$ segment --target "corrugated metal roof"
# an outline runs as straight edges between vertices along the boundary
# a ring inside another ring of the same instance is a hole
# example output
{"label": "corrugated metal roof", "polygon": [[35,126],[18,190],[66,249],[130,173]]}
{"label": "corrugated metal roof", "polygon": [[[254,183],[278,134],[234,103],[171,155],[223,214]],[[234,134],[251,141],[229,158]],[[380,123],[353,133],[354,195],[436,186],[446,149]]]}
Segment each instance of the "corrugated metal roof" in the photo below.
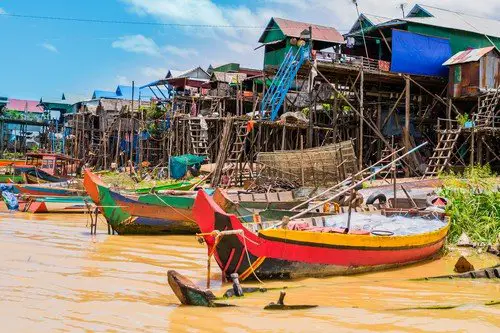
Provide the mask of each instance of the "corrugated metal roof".
{"label": "corrugated metal roof", "polygon": [[92,98],[93,99],[108,98],[119,99],[120,97],[115,94],[117,93],[110,91],[95,90],[93,93]]}
{"label": "corrugated metal roof", "polygon": [[464,63],[478,61],[482,57],[496,48],[492,46],[490,47],[481,48],[475,49],[471,49],[463,51],[458,52],[445,62],[442,65],[445,66]]}
{"label": "corrugated metal roof", "polygon": [[197,79],[203,79],[207,80],[211,77],[210,76],[204,69],[198,66],[199,67],[192,68],[184,71],[170,70],[169,71],[166,77],[166,79],[186,78]]}
{"label": "corrugated metal roof", "polygon": [[368,14],[362,13],[354,23],[349,32],[349,34],[360,30],[360,21],[365,23],[363,25],[365,29],[371,27],[382,24],[391,20],[390,18],[383,17],[371,14]]}
{"label": "corrugated metal roof", "polygon": [[14,99],[9,99],[7,105],[6,104],[6,109],[11,110],[21,111],[34,112],[40,113],[44,112],[43,108],[39,106],[39,101],[28,100]]}
{"label": "corrugated metal roof", "polygon": [[237,73],[217,72],[213,72],[212,76],[212,80],[215,81],[225,82],[230,83],[239,83],[246,79],[247,75],[243,73]]}
{"label": "corrugated metal roof", "polygon": [[[138,100],[139,96],[140,96],[141,101],[150,101],[151,99],[156,97],[149,88],[145,89],[136,86],[134,90],[134,100]],[[128,100],[132,100],[132,86],[119,85],[116,90],[116,94],[119,98]],[[162,92],[168,97],[168,91],[162,88]],[[162,98],[161,92],[155,91],[159,98]]]}
{"label": "corrugated metal roof", "polygon": [[500,21],[497,20],[484,18],[456,12],[425,5],[416,5],[423,9],[433,16],[431,17],[405,17],[403,20],[410,22],[435,26],[483,34],[494,37],[500,37]]}
{"label": "corrugated metal roof", "polygon": [[342,35],[333,27],[329,27],[308,23],[295,21],[279,18],[273,18],[285,36],[291,37],[300,38],[302,31],[309,28],[310,25],[312,29],[312,34],[313,40],[318,41],[330,42],[335,43],[344,43],[344,39]]}

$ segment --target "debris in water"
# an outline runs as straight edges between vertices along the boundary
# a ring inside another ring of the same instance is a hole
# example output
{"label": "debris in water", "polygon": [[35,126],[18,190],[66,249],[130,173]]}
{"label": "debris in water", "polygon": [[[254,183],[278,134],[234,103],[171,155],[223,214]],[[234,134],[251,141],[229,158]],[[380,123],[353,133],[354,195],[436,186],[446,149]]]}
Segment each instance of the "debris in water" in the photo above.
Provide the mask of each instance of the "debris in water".
{"label": "debris in water", "polygon": [[454,271],[458,273],[464,273],[474,271],[474,266],[463,256],[461,256],[458,260],[455,265]]}
{"label": "debris in water", "polygon": [[168,278],[168,282],[174,293],[183,305],[201,306],[210,307],[223,307],[232,306],[234,305],[227,304],[215,303],[216,297],[210,290],[203,290],[197,286],[190,280],[184,276],[177,272],[173,270],[169,270],[167,273]]}
{"label": "debris in water", "polygon": [[493,279],[500,279],[500,265],[495,266],[474,271],[469,271],[464,273],[452,275],[448,275],[432,277],[427,277],[423,280],[440,279],[444,279],[465,278],[469,278],[476,279],[480,278]]}
{"label": "debris in water", "polygon": [[317,307],[317,305],[285,305],[284,303],[284,299],[286,295],[286,291],[281,291],[277,303],[272,302],[268,304],[268,305],[263,308],[266,310],[297,310],[313,308]]}

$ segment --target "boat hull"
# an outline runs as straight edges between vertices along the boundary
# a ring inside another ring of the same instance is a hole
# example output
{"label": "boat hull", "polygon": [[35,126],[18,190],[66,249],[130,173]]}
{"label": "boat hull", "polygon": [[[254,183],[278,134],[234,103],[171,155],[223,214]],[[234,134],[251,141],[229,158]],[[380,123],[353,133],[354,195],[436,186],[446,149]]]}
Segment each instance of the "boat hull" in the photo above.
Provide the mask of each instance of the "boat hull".
{"label": "boat hull", "polygon": [[215,230],[242,230],[241,234],[222,236],[216,243],[214,236],[204,236],[210,253],[215,245],[214,256],[224,275],[228,277],[236,271],[242,280],[249,278],[279,279],[283,278],[314,277],[354,274],[397,267],[428,259],[439,253],[444,243],[449,224],[435,232],[420,235],[381,237],[357,234],[341,234],[298,231],[281,229],[263,230],[257,235],[245,228],[236,216],[226,214],[211,198],[200,192],[197,197],[194,209],[195,218],[203,233],[210,233]]}
{"label": "boat hull", "polygon": [[72,189],[55,187],[51,187],[39,185],[34,185],[24,184],[22,185],[14,185],[14,186],[20,194],[26,195],[41,196],[60,196],[64,197],[85,195],[85,191]]}
{"label": "boat hull", "polygon": [[15,175],[3,174],[4,175],[0,175],[0,183],[20,183],[24,181],[24,179],[23,177],[19,175]]}
{"label": "boat hull", "polygon": [[80,214],[89,212],[89,208],[93,205],[89,197],[48,197],[44,198],[35,198],[29,199],[25,201],[20,202],[20,206],[19,210],[23,211],[37,214],[42,213],[78,213]]}
{"label": "boat hull", "polygon": [[30,184],[56,183],[61,182],[67,181],[69,178],[55,176],[48,173],[38,168],[31,166],[14,166],[15,170],[23,176],[25,183]]}
{"label": "boat hull", "polygon": [[85,171],[84,184],[86,191],[92,199],[98,206],[101,212],[111,226],[118,234],[125,235],[139,234],[148,235],[189,234],[193,234],[199,231],[192,212],[192,207],[194,204],[194,197],[158,195],[154,194],[140,196],[137,198],[128,197],[113,191],[108,188],[93,174],[89,171]]}

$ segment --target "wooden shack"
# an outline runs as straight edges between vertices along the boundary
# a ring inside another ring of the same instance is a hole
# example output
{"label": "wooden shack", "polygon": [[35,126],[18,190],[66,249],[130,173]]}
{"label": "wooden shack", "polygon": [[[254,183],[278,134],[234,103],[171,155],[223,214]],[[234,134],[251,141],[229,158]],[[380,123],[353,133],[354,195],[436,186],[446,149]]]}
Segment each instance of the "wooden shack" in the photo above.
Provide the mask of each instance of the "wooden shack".
{"label": "wooden shack", "polygon": [[494,89],[500,86],[500,52],[493,46],[483,48],[471,49],[459,52],[446,61],[443,65],[449,67],[449,77],[448,94],[452,97],[475,97],[486,91]]}

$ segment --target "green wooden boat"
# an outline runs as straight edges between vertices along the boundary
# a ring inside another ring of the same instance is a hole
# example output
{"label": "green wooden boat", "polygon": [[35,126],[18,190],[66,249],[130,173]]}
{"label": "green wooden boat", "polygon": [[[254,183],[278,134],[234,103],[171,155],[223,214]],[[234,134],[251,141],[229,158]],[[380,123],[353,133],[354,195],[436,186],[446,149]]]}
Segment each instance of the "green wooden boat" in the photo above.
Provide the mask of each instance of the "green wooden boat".
{"label": "green wooden boat", "polygon": [[192,208],[194,204],[195,193],[188,193],[184,196],[177,196],[157,194],[148,194],[137,196],[125,196],[109,189],[97,176],[86,169],[84,179],[84,187],[89,195],[99,208],[109,224],[117,233],[122,235],[133,234],[154,235],[177,234],[193,234],[199,231],[199,229],[192,214]]}
{"label": "green wooden boat", "polygon": [[161,191],[171,191],[169,190],[176,191],[187,191],[191,189],[199,180],[197,178],[196,182],[188,181],[175,182],[175,183],[160,185],[152,187],[147,187],[135,189],[134,193],[138,194],[140,194],[155,193]]}
{"label": "green wooden boat", "polygon": [[4,174],[0,174],[0,183],[12,183],[10,182],[18,183],[22,183],[24,180],[22,176],[22,175]]}

